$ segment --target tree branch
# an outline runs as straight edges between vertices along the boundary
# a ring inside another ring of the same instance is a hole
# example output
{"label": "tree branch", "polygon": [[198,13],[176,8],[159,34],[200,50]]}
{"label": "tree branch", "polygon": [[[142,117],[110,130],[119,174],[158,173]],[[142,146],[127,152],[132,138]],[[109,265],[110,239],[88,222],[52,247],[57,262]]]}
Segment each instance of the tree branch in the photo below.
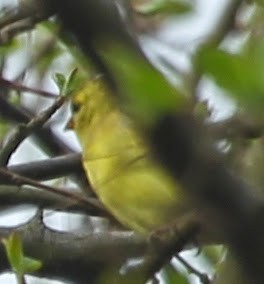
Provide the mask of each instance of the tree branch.
{"label": "tree branch", "polygon": [[[44,151],[49,155],[53,156],[69,154],[74,152],[66,143],[51,130],[48,126],[44,126],[44,127],[36,131],[33,135]],[[7,90],[3,87],[4,88],[0,88],[0,115],[6,119],[12,122],[21,123],[28,123],[33,116],[33,114],[23,109],[13,105],[6,100],[6,94]],[[83,171],[80,171],[75,177],[75,181],[83,188],[89,188],[89,183]],[[91,193],[87,192],[88,196]]]}
{"label": "tree branch", "polygon": [[74,202],[82,204],[91,210],[95,210],[96,214],[96,216],[106,216],[111,217],[111,216],[102,205],[99,201],[93,198],[89,198],[78,193],[70,192],[70,191],[54,187],[40,183],[39,182],[34,180],[11,172],[3,168],[0,168],[0,177],[4,179],[8,179],[10,184],[16,185],[20,187],[20,186],[25,185],[29,185],[34,187],[57,195],[62,197],[67,198],[74,204]]}
{"label": "tree branch", "polygon": [[9,138],[6,144],[0,151],[0,165],[3,166],[7,164],[11,156],[18,147],[23,140],[27,137],[34,132],[39,130],[48,119],[61,107],[65,100],[63,97],[58,97],[58,99],[53,103],[54,104],[42,112],[37,116],[31,119],[26,125],[20,124],[15,130]]}
{"label": "tree branch", "polygon": [[254,190],[230,172],[217,153],[207,141],[202,128],[188,115],[174,115],[164,116],[157,124],[154,128],[150,139],[154,150],[158,158],[176,179],[181,182],[186,193],[189,194],[197,205],[210,210],[220,228],[222,228],[221,232],[239,259],[248,278],[255,283],[264,283],[262,260],[264,256],[263,239],[264,241],[264,201],[254,194]]}
{"label": "tree branch", "polygon": [[[52,130],[47,127],[44,127],[34,133],[34,136],[43,147],[46,152],[51,155],[62,155],[67,153],[74,152],[63,141],[54,134]],[[13,105],[6,100],[6,96],[7,90],[4,88],[0,88],[0,115],[6,119],[12,122],[21,123],[28,123],[33,116],[33,114],[28,111]]]}
{"label": "tree branch", "polygon": [[252,139],[259,138],[263,135],[264,131],[264,126],[250,118],[251,117],[245,117],[247,116],[241,114],[237,114],[225,120],[221,121],[213,122],[209,124],[208,125],[208,129],[209,133],[215,140],[222,139],[242,138],[247,139]]}
{"label": "tree branch", "polygon": [[[141,256],[146,248],[146,241],[138,236],[130,232],[110,232],[90,233],[84,234],[61,232],[56,232],[49,229],[43,225],[40,214],[37,214],[30,222],[15,229],[0,229],[0,235],[1,239],[7,237],[10,233],[15,231],[19,233],[23,240],[24,251],[27,256],[39,259],[43,262],[43,266],[35,275],[42,277],[46,277],[55,278],[63,280],[71,280],[78,283],[87,283],[89,278],[89,283],[93,283],[93,279],[105,269],[108,267],[118,266],[128,258]],[[10,268],[7,262],[4,249],[2,244],[0,244],[0,270],[5,271]]]}
{"label": "tree branch", "polygon": [[42,96],[48,98],[53,98],[53,99],[57,97],[57,95],[53,93],[38,89],[37,89],[23,85],[13,81],[8,80],[2,77],[0,77],[0,85],[2,85],[6,87],[8,89],[15,90],[21,92],[28,92],[33,94],[37,94],[38,96]]}
{"label": "tree branch", "polygon": [[58,195],[45,191],[36,190],[35,188],[25,186],[19,187],[20,186],[0,185],[0,196],[1,202],[0,209],[1,211],[2,206],[7,207],[30,204],[36,206],[41,209],[49,209],[59,211],[75,212],[82,213],[86,214],[90,216],[100,216],[102,212],[101,213],[96,209],[86,205],[87,204],[74,202],[68,198],[64,198]]}
{"label": "tree branch", "polygon": [[[47,160],[34,161],[27,163],[20,164],[8,166],[8,168],[10,171],[29,178],[37,180],[49,180],[58,178],[70,175],[78,174],[83,171],[82,163],[81,158],[82,160],[81,154],[67,154],[69,155],[60,156],[53,158],[45,159]],[[2,179],[1,182],[3,184],[7,184],[9,179]]]}
{"label": "tree branch", "polygon": [[5,11],[4,15],[1,16],[0,21],[0,43],[4,44],[8,42],[16,35],[24,31],[34,28],[36,24],[43,20],[49,18],[53,14],[52,11],[48,9],[47,2],[46,0],[18,0],[18,6],[10,8],[9,10]]}

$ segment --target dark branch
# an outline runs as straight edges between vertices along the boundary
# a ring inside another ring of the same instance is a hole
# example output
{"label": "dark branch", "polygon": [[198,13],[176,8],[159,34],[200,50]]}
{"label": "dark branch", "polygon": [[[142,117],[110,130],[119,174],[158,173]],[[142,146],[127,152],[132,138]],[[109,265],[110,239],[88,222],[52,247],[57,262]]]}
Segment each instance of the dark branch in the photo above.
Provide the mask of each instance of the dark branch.
{"label": "dark branch", "polygon": [[[37,272],[36,276],[55,278],[63,280],[71,280],[77,283],[88,283],[92,283],[92,280],[105,269],[109,267],[118,266],[128,258],[133,257],[141,256],[145,249],[147,241],[130,232],[106,232],[94,233],[92,232],[84,234],[61,232],[57,232],[50,230],[42,224],[41,216],[36,215],[34,219],[29,223],[16,228],[8,229],[0,228],[0,235],[1,239],[6,237],[11,233],[15,231],[19,233],[23,240],[25,255],[41,260],[43,263],[41,270]],[[0,245],[0,271],[5,271],[9,269],[2,243]]]}
{"label": "dark branch", "polygon": [[8,162],[11,157],[11,156],[21,143],[21,142],[31,134],[39,130],[54,113],[61,107],[64,102],[64,98],[60,97],[51,105],[51,106],[42,112],[37,116],[33,118],[25,125],[26,124],[21,124],[17,126],[15,130],[9,138],[6,144],[0,151],[0,164],[1,166],[5,166]]}
{"label": "dark branch", "polygon": [[263,200],[261,200],[255,195],[253,190],[241,180],[231,173],[213,148],[209,145],[201,128],[190,116],[172,115],[163,118],[156,126],[153,130],[153,135],[150,139],[158,158],[176,179],[182,183],[186,193],[190,195],[197,205],[207,208],[212,212],[212,216],[219,222],[219,228],[222,228],[221,232],[236,254],[249,278],[255,283],[264,283],[262,260],[264,256],[263,242],[264,238],[264,208]]}
{"label": "dark branch", "polygon": [[[43,128],[37,131],[34,136],[46,152],[51,155],[61,155],[73,152],[60,138],[56,136],[52,130],[47,127],[43,127]],[[13,105],[6,100],[7,94],[7,90],[1,86],[0,93],[0,116],[12,122],[19,123],[28,123],[33,116],[33,114],[26,110]]]}
{"label": "dark branch", "polygon": [[[58,178],[79,173],[83,171],[81,159],[81,154],[69,154],[67,155],[61,156],[44,160],[30,162],[28,163],[13,165],[8,167],[9,170],[20,175],[33,179],[38,180],[49,180]],[[1,180],[2,183],[6,184],[9,180]]]}
{"label": "dark branch", "polygon": [[91,210],[95,210],[96,217],[97,216],[105,216],[112,217],[109,214],[99,201],[93,198],[89,198],[85,196],[78,193],[71,192],[71,191],[54,187],[40,183],[39,182],[34,180],[17,174],[9,171],[4,168],[0,168],[0,178],[3,179],[8,179],[8,183],[14,185],[16,185],[20,187],[24,185],[29,185],[42,190],[52,193],[67,199],[72,202],[72,206],[74,203],[78,203],[82,204]]}
{"label": "dark branch", "polygon": [[36,24],[48,18],[53,14],[51,10],[48,9],[46,0],[37,0],[39,1],[31,0],[19,0],[16,7],[12,7],[5,12],[0,19],[0,43],[4,44],[8,42],[16,35],[20,33],[34,28]]}
{"label": "dark branch", "polygon": [[89,215],[90,216],[95,216],[102,215],[98,211],[93,208],[86,205],[86,204],[74,202],[68,198],[64,198],[58,195],[45,191],[36,190],[35,188],[24,186],[22,187],[6,185],[0,185],[0,196],[1,202],[0,211],[2,208],[2,206],[7,207],[22,205],[32,205],[36,206],[41,209],[49,209],[58,211],[77,212]]}
{"label": "dark branch", "polygon": [[53,93],[48,92],[43,90],[37,89],[23,85],[13,81],[8,80],[4,78],[0,77],[0,85],[2,85],[9,89],[14,90],[21,92],[27,92],[48,98],[53,98],[53,99],[57,97],[57,95]]}

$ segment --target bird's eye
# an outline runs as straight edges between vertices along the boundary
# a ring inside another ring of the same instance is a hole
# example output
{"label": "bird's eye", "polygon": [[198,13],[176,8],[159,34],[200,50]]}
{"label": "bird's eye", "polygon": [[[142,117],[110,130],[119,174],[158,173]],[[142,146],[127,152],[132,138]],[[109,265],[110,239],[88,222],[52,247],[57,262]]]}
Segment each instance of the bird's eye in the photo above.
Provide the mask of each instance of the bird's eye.
{"label": "bird's eye", "polygon": [[79,111],[81,107],[81,104],[77,103],[72,103],[72,111],[75,113]]}

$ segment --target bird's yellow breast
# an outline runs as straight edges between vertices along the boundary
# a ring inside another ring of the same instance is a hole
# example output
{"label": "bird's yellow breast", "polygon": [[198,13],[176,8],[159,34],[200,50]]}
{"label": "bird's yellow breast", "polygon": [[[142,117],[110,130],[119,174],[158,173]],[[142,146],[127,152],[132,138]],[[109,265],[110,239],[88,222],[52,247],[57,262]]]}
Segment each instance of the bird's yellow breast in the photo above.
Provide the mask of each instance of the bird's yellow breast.
{"label": "bird's yellow breast", "polygon": [[142,233],[146,233],[167,223],[178,217],[185,212],[181,192],[175,183],[155,161],[149,157],[148,148],[138,134],[129,118],[125,115],[111,102],[106,94],[107,90],[100,81],[91,81],[92,86],[88,84],[82,91],[82,95],[85,97],[79,110],[74,116],[74,123],[76,132],[83,150],[83,165],[95,192],[111,213],[124,225]]}

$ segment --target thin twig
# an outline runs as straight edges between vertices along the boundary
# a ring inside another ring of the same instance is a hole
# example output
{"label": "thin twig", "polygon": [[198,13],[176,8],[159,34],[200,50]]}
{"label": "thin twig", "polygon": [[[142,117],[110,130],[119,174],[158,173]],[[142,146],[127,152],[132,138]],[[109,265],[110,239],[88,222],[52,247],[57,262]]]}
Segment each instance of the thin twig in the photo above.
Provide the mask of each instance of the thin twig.
{"label": "thin twig", "polygon": [[19,91],[20,92],[27,92],[48,98],[53,98],[53,99],[57,97],[57,95],[53,93],[46,91],[38,89],[37,89],[20,84],[14,81],[10,81],[2,77],[0,77],[0,85],[3,85],[7,87],[8,88]]}
{"label": "thin twig", "polygon": [[178,259],[179,262],[183,264],[188,271],[188,272],[193,274],[197,276],[200,280],[201,283],[206,284],[210,284],[211,282],[207,274],[203,273],[202,273],[195,268],[191,265],[182,257],[178,254],[174,256]]}
{"label": "thin twig", "polygon": [[251,118],[244,115],[238,113],[231,117],[224,120],[210,123],[208,126],[209,133],[215,140],[220,139],[230,139],[234,138],[253,139],[259,138],[263,136],[264,132],[264,125],[256,121]]}
{"label": "thin twig", "polygon": [[[77,203],[68,198],[65,198],[60,195],[45,191],[39,190],[30,186],[20,186],[0,185],[0,198],[1,202],[0,211],[6,208],[9,208],[13,206],[26,205],[31,205],[36,206],[41,209],[48,209],[58,211],[71,212],[75,212],[85,214],[91,216],[102,216],[102,212],[86,204],[82,203]],[[95,198],[91,198],[91,200],[96,200]]]}
{"label": "thin twig", "polygon": [[29,178],[25,177],[22,176],[9,171],[7,169],[1,168],[0,169],[0,178],[9,179],[12,184],[19,186],[26,185],[30,185],[37,188],[62,196],[78,203],[80,203],[99,211],[102,215],[106,216],[110,216],[108,212],[106,210],[101,204],[101,203],[94,199],[85,197],[83,195],[75,193],[54,187],[39,183],[39,182]]}
{"label": "thin twig", "polygon": [[34,21],[32,21],[32,18],[24,18],[26,19],[22,19],[16,22],[6,26],[0,30],[0,43],[1,45],[8,44],[11,40],[11,39],[15,37],[15,35],[19,34],[30,29],[33,29],[35,25]]}
{"label": "thin twig", "polygon": [[31,120],[30,122],[25,125],[21,124],[17,127],[12,135],[7,142],[3,149],[1,149],[0,154],[0,165],[4,166],[5,165],[7,164],[11,156],[23,140],[32,133],[41,127],[42,127],[45,122],[61,107],[64,102],[64,98],[63,97],[59,97],[54,103],[54,104],[44,111],[39,115]]}
{"label": "thin twig", "polygon": [[31,0],[19,0],[16,7],[13,7],[5,11],[3,15],[1,15],[0,22],[0,40],[1,44],[6,43],[12,39],[16,35],[20,33],[34,28],[37,23],[46,19],[52,15],[53,11],[49,9],[48,5],[46,0],[37,0],[39,1]]}
{"label": "thin twig", "polygon": [[[49,155],[62,155],[68,153],[72,153],[73,151],[64,141],[55,134],[54,135],[53,131],[49,128],[45,126],[33,133],[33,138],[37,138],[38,142],[44,151]],[[6,96],[6,88],[0,88],[0,116],[9,121],[17,123],[27,123],[33,118],[34,114],[28,110],[26,110],[22,107],[15,106],[15,105],[7,101]]]}

